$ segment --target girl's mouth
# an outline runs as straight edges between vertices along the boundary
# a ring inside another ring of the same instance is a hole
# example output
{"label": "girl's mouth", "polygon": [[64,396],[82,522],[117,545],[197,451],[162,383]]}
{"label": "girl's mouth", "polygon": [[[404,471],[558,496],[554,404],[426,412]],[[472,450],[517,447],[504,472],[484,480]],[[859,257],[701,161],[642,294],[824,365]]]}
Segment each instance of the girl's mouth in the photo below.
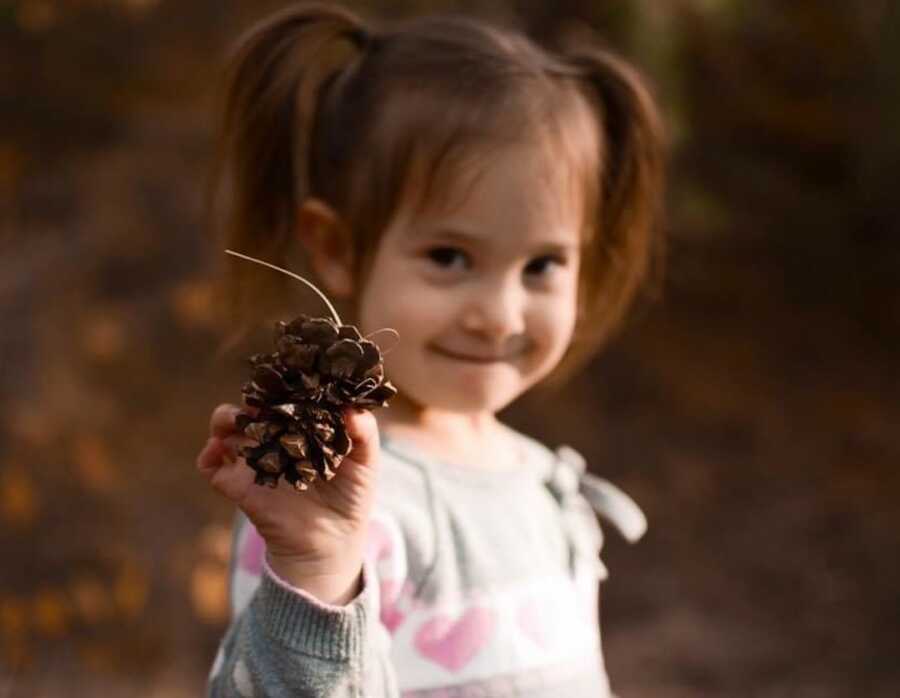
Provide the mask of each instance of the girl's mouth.
{"label": "girl's mouth", "polygon": [[451,359],[481,364],[488,364],[505,362],[510,360],[513,356],[503,356],[486,354],[482,355],[469,354],[456,352],[439,346],[432,346],[431,350],[438,354]]}

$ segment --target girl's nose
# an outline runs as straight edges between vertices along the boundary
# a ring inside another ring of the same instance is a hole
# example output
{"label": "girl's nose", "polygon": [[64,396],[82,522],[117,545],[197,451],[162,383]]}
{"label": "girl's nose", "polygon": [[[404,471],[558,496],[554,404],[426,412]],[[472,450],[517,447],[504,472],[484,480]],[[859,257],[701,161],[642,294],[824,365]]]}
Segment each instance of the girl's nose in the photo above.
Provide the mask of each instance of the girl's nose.
{"label": "girl's nose", "polygon": [[505,281],[494,285],[485,284],[474,290],[463,313],[462,323],[465,330],[482,335],[488,340],[496,342],[524,333],[525,328],[524,307],[524,290],[518,282]]}

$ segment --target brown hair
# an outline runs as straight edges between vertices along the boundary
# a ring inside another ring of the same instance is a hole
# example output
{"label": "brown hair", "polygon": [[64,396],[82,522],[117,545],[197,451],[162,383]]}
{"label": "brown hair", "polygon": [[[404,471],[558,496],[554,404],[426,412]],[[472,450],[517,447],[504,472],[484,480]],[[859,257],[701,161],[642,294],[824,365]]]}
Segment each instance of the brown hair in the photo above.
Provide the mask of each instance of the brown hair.
{"label": "brown hair", "polygon": [[[553,142],[563,167],[570,166],[579,177],[585,206],[578,320],[575,339],[556,376],[566,374],[590,356],[617,327],[654,262],[662,261],[662,238],[657,229],[662,190],[663,152],[660,123],[654,103],[637,73],[609,51],[590,44],[553,54],[515,31],[465,17],[432,15],[377,29],[341,6],[302,2],[252,27],[237,43],[227,76],[218,162],[210,185],[210,213],[225,246],[283,266],[296,240],[296,208],[308,197],[320,198],[338,212],[351,232],[356,279],[364,279],[383,231],[403,203],[423,207],[447,196],[463,171],[488,160],[491,149],[529,138]],[[259,318],[285,290],[286,276],[230,257],[223,276],[224,311],[244,329]],[[587,121],[600,139],[589,149],[571,137]]]}

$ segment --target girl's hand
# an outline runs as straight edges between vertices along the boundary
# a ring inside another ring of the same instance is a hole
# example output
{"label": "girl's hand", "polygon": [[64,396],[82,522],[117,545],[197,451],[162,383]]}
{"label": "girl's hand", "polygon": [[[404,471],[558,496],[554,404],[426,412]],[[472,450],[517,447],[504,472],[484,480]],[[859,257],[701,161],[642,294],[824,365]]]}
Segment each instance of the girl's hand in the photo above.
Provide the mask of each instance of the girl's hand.
{"label": "girl's hand", "polygon": [[210,423],[210,438],[197,458],[197,468],[214,489],[232,501],[246,514],[266,543],[269,563],[275,573],[294,586],[305,590],[326,603],[343,604],[352,599],[358,591],[367,526],[376,483],[379,448],[377,423],[373,415],[368,411],[345,410],[344,417],[353,448],[330,481],[317,481],[301,494],[281,478],[276,488],[254,484],[255,473],[237,453],[238,445],[253,443],[236,429],[234,421],[241,408],[231,404],[221,404],[213,411]]}

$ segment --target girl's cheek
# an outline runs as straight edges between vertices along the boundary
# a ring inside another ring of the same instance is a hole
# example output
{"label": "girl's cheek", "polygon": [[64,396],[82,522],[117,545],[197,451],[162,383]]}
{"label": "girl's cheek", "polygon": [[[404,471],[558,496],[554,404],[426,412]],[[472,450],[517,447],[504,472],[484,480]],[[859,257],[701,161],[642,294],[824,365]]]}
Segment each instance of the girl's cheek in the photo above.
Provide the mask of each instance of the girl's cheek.
{"label": "girl's cheek", "polygon": [[575,327],[577,312],[574,295],[564,294],[561,298],[554,299],[550,298],[538,303],[534,310],[532,321],[535,328],[541,336],[545,337],[547,342],[568,344],[572,337]]}
{"label": "girl's cheek", "polygon": [[[402,291],[401,296],[398,300],[401,306],[407,306],[409,310],[415,310],[428,311],[430,306],[446,301],[448,292],[451,290],[449,286],[426,280],[420,277],[402,285]],[[432,306],[431,310],[438,310]]]}

